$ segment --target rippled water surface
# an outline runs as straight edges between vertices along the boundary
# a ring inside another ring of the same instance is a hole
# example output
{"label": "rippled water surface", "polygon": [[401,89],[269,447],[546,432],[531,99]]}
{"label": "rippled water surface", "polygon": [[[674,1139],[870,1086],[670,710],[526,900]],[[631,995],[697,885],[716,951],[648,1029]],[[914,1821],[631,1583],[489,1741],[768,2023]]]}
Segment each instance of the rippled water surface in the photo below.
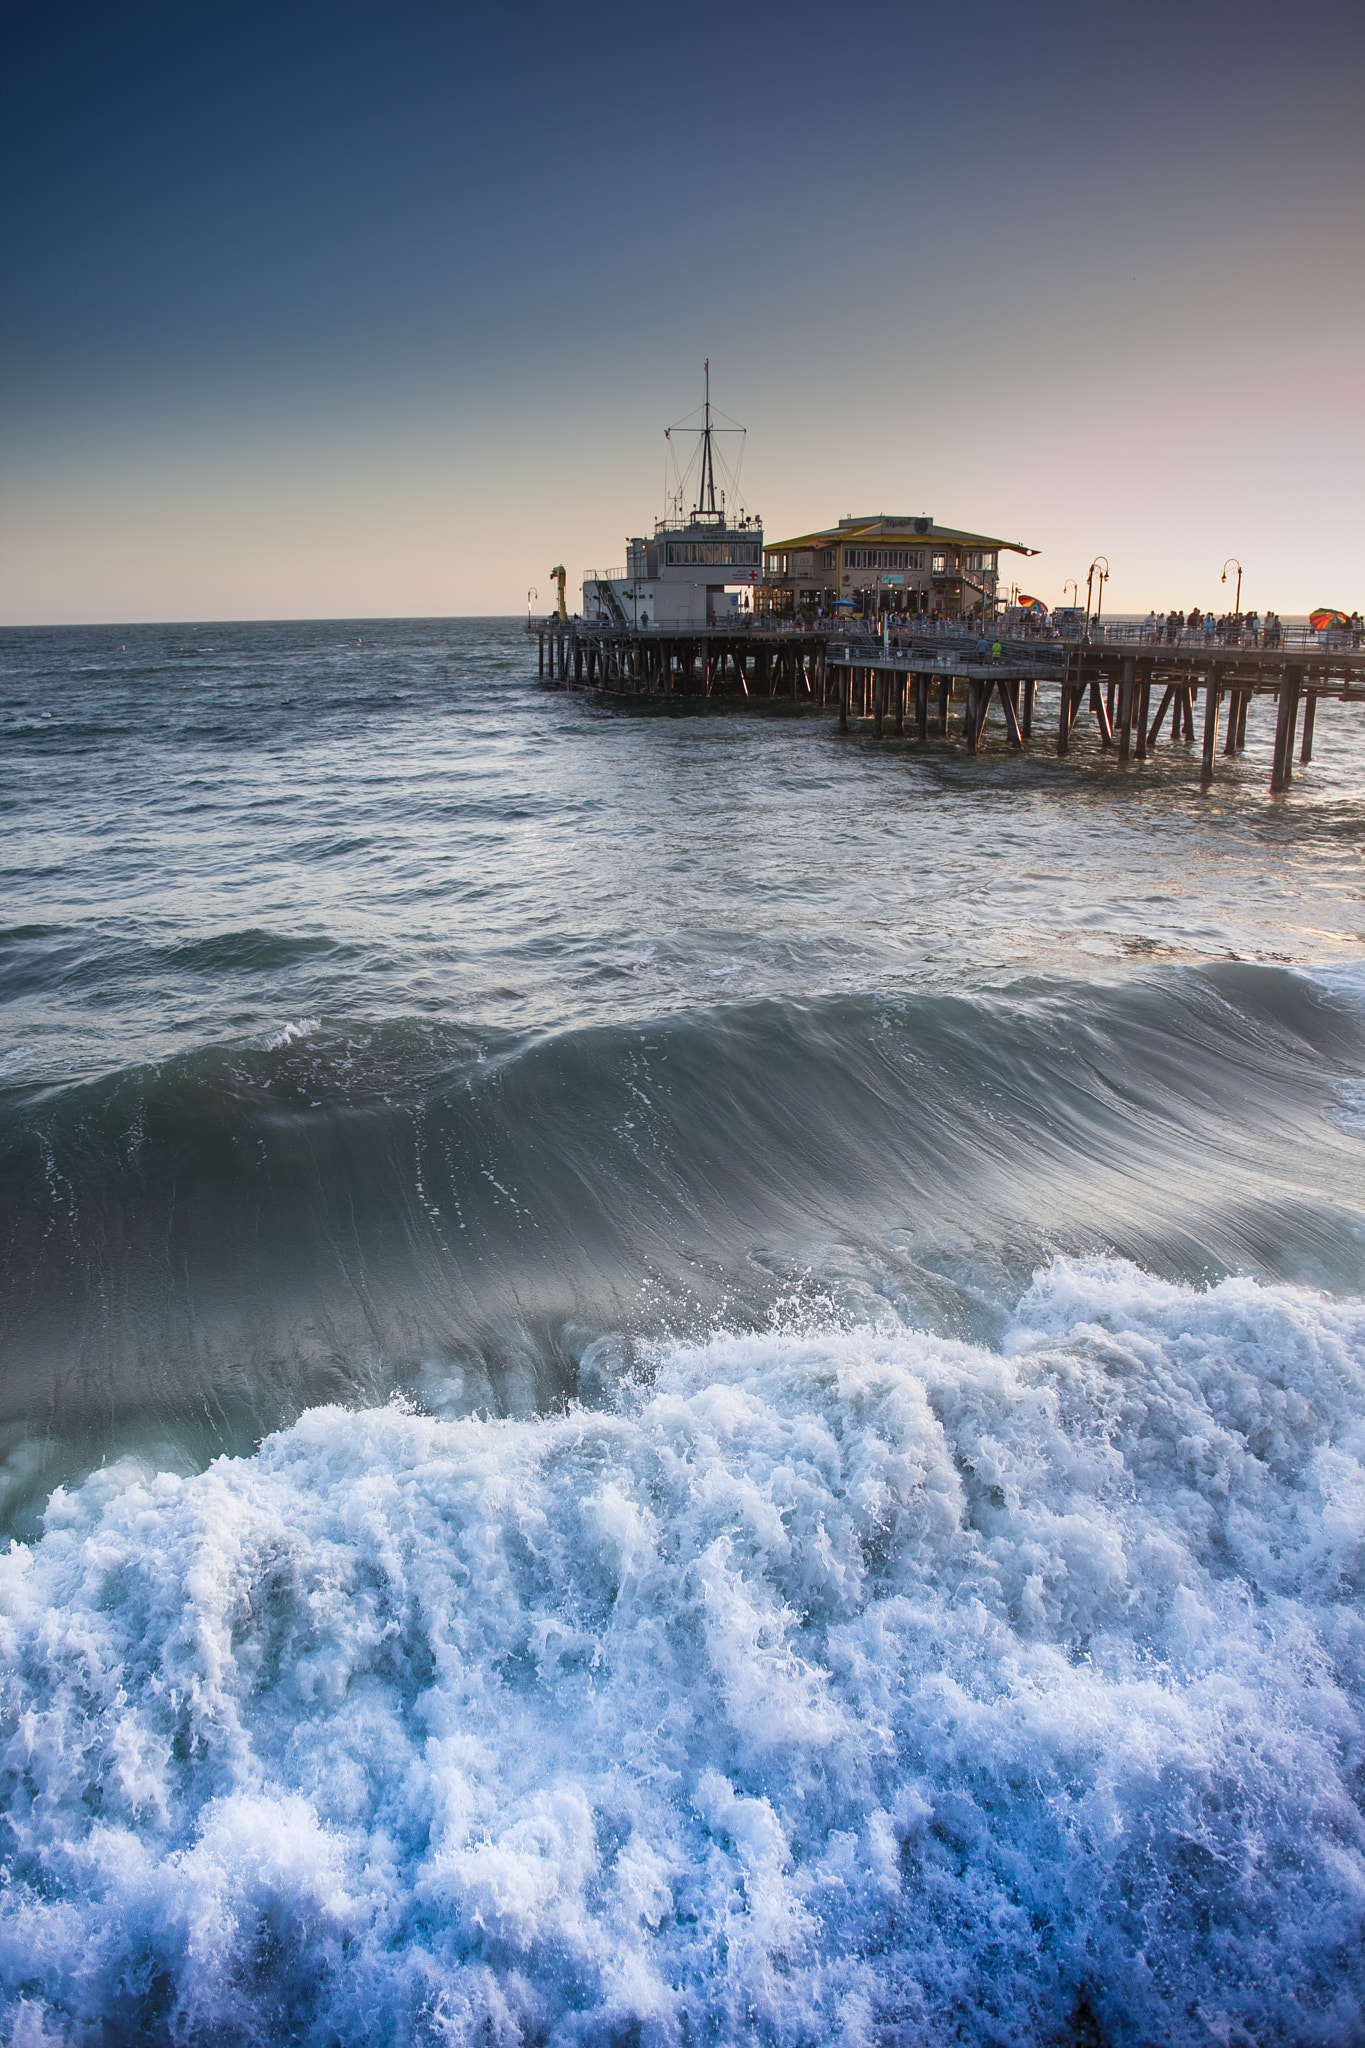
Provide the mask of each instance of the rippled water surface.
{"label": "rippled water surface", "polygon": [[1045,695],[1031,758],[873,744],[784,711],[647,711],[540,688],[515,621],[8,631],[0,637],[0,1505],[15,1542],[0,1567],[5,1815],[0,1975],[16,2042],[1351,2042],[1362,2035],[1365,1484],[1365,719],[1331,704],[1287,800],[1268,796],[1271,707],[1253,707],[1247,752],[1201,792],[1193,746],[1122,769],[1085,737],[1057,762]]}

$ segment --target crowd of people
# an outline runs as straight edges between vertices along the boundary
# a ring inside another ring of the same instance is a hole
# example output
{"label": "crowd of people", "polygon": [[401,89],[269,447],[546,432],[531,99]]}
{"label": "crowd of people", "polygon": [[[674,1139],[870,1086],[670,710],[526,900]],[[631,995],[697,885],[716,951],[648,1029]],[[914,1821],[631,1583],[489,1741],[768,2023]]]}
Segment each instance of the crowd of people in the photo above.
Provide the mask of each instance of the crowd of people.
{"label": "crowd of people", "polygon": [[1142,623],[1143,639],[1152,644],[1173,644],[1182,640],[1202,638],[1205,643],[1230,646],[1275,648],[1283,643],[1283,630],[1279,615],[1268,610],[1263,619],[1256,611],[1229,613],[1218,617],[1211,611],[1202,613],[1197,607],[1184,614],[1174,608],[1162,619],[1152,609]]}

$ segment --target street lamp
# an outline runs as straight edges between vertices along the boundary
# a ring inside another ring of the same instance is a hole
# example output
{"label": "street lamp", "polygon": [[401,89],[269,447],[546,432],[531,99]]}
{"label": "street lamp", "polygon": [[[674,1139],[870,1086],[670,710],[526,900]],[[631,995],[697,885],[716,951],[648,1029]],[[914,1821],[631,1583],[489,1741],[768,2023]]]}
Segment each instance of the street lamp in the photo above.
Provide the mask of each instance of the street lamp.
{"label": "street lamp", "polygon": [[1064,596],[1067,588],[1071,588],[1073,595],[1073,607],[1078,604],[1078,586],[1075,579],[1068,579],[1064,582],[1063,589]]}
{"label": "street lamp", "polygon": [[1227,558],[1223,566],[1221,581],[1225,586],[1227,579],[1227,571],[1230,565],[1237,570],[1236,582],[1236,592],[1234,602],[1234,614],[1240,615],[1240,588],[1242,577],[1242,566],[1236,558]]}
{"label": "street lamp", "polygon": [[527,594],[528,616],[528,623],[531,617],[532,607],[533,601],[538,601],[538,590],[534,588],[528,588]]}
{"label": "street lamp", "polygon": [[1087,632],[1091,623],[1090,612],[1092,592],[1097,570],[1100,570],[1100,582],[1099,601],[1094,614],[1094,624],[1098,627],[1102,607],[1103,587],[1109,576],[1109,565],[1105,556],[1099,555],[1093,560],[1088,573],[1087,584]]}

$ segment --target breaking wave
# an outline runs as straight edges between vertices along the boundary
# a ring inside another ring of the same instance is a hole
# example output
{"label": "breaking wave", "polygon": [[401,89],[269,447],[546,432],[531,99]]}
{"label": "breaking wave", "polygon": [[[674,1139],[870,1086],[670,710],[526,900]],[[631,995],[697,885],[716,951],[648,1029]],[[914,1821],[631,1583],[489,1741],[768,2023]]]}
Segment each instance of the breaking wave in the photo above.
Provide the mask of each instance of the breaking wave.
{"label": "breaking wave", "polygon": [[1040,1268],[995,1348],[919,1331],[892,1314],[851,1330],[817,1322],[646,1350],[602,1339],[584,1357],[574,1406],[519,1418],[446,1417],[410,1406],[314,1409],[248,1456],[184,1477],[124,1465],[52,1496],[42,1537],[2,1562],[6,1843],[0,1963],[15,2040],[210,2043],[940,2043],[1351,2042],[1365,2030],[1365,1842],[1359,1796],[1365,1697],[1365,1304],[1239,1278],[1199,1290],[1099,1256]]}

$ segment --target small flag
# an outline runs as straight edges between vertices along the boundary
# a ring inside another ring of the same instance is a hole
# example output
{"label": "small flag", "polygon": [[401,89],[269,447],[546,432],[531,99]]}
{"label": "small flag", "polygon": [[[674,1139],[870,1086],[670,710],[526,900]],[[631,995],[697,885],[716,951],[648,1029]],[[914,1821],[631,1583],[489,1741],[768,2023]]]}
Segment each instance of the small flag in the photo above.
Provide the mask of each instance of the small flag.
{"label": "small flag", "polygon": [[665,439],[671,439],[671,430],[665,430]]}

